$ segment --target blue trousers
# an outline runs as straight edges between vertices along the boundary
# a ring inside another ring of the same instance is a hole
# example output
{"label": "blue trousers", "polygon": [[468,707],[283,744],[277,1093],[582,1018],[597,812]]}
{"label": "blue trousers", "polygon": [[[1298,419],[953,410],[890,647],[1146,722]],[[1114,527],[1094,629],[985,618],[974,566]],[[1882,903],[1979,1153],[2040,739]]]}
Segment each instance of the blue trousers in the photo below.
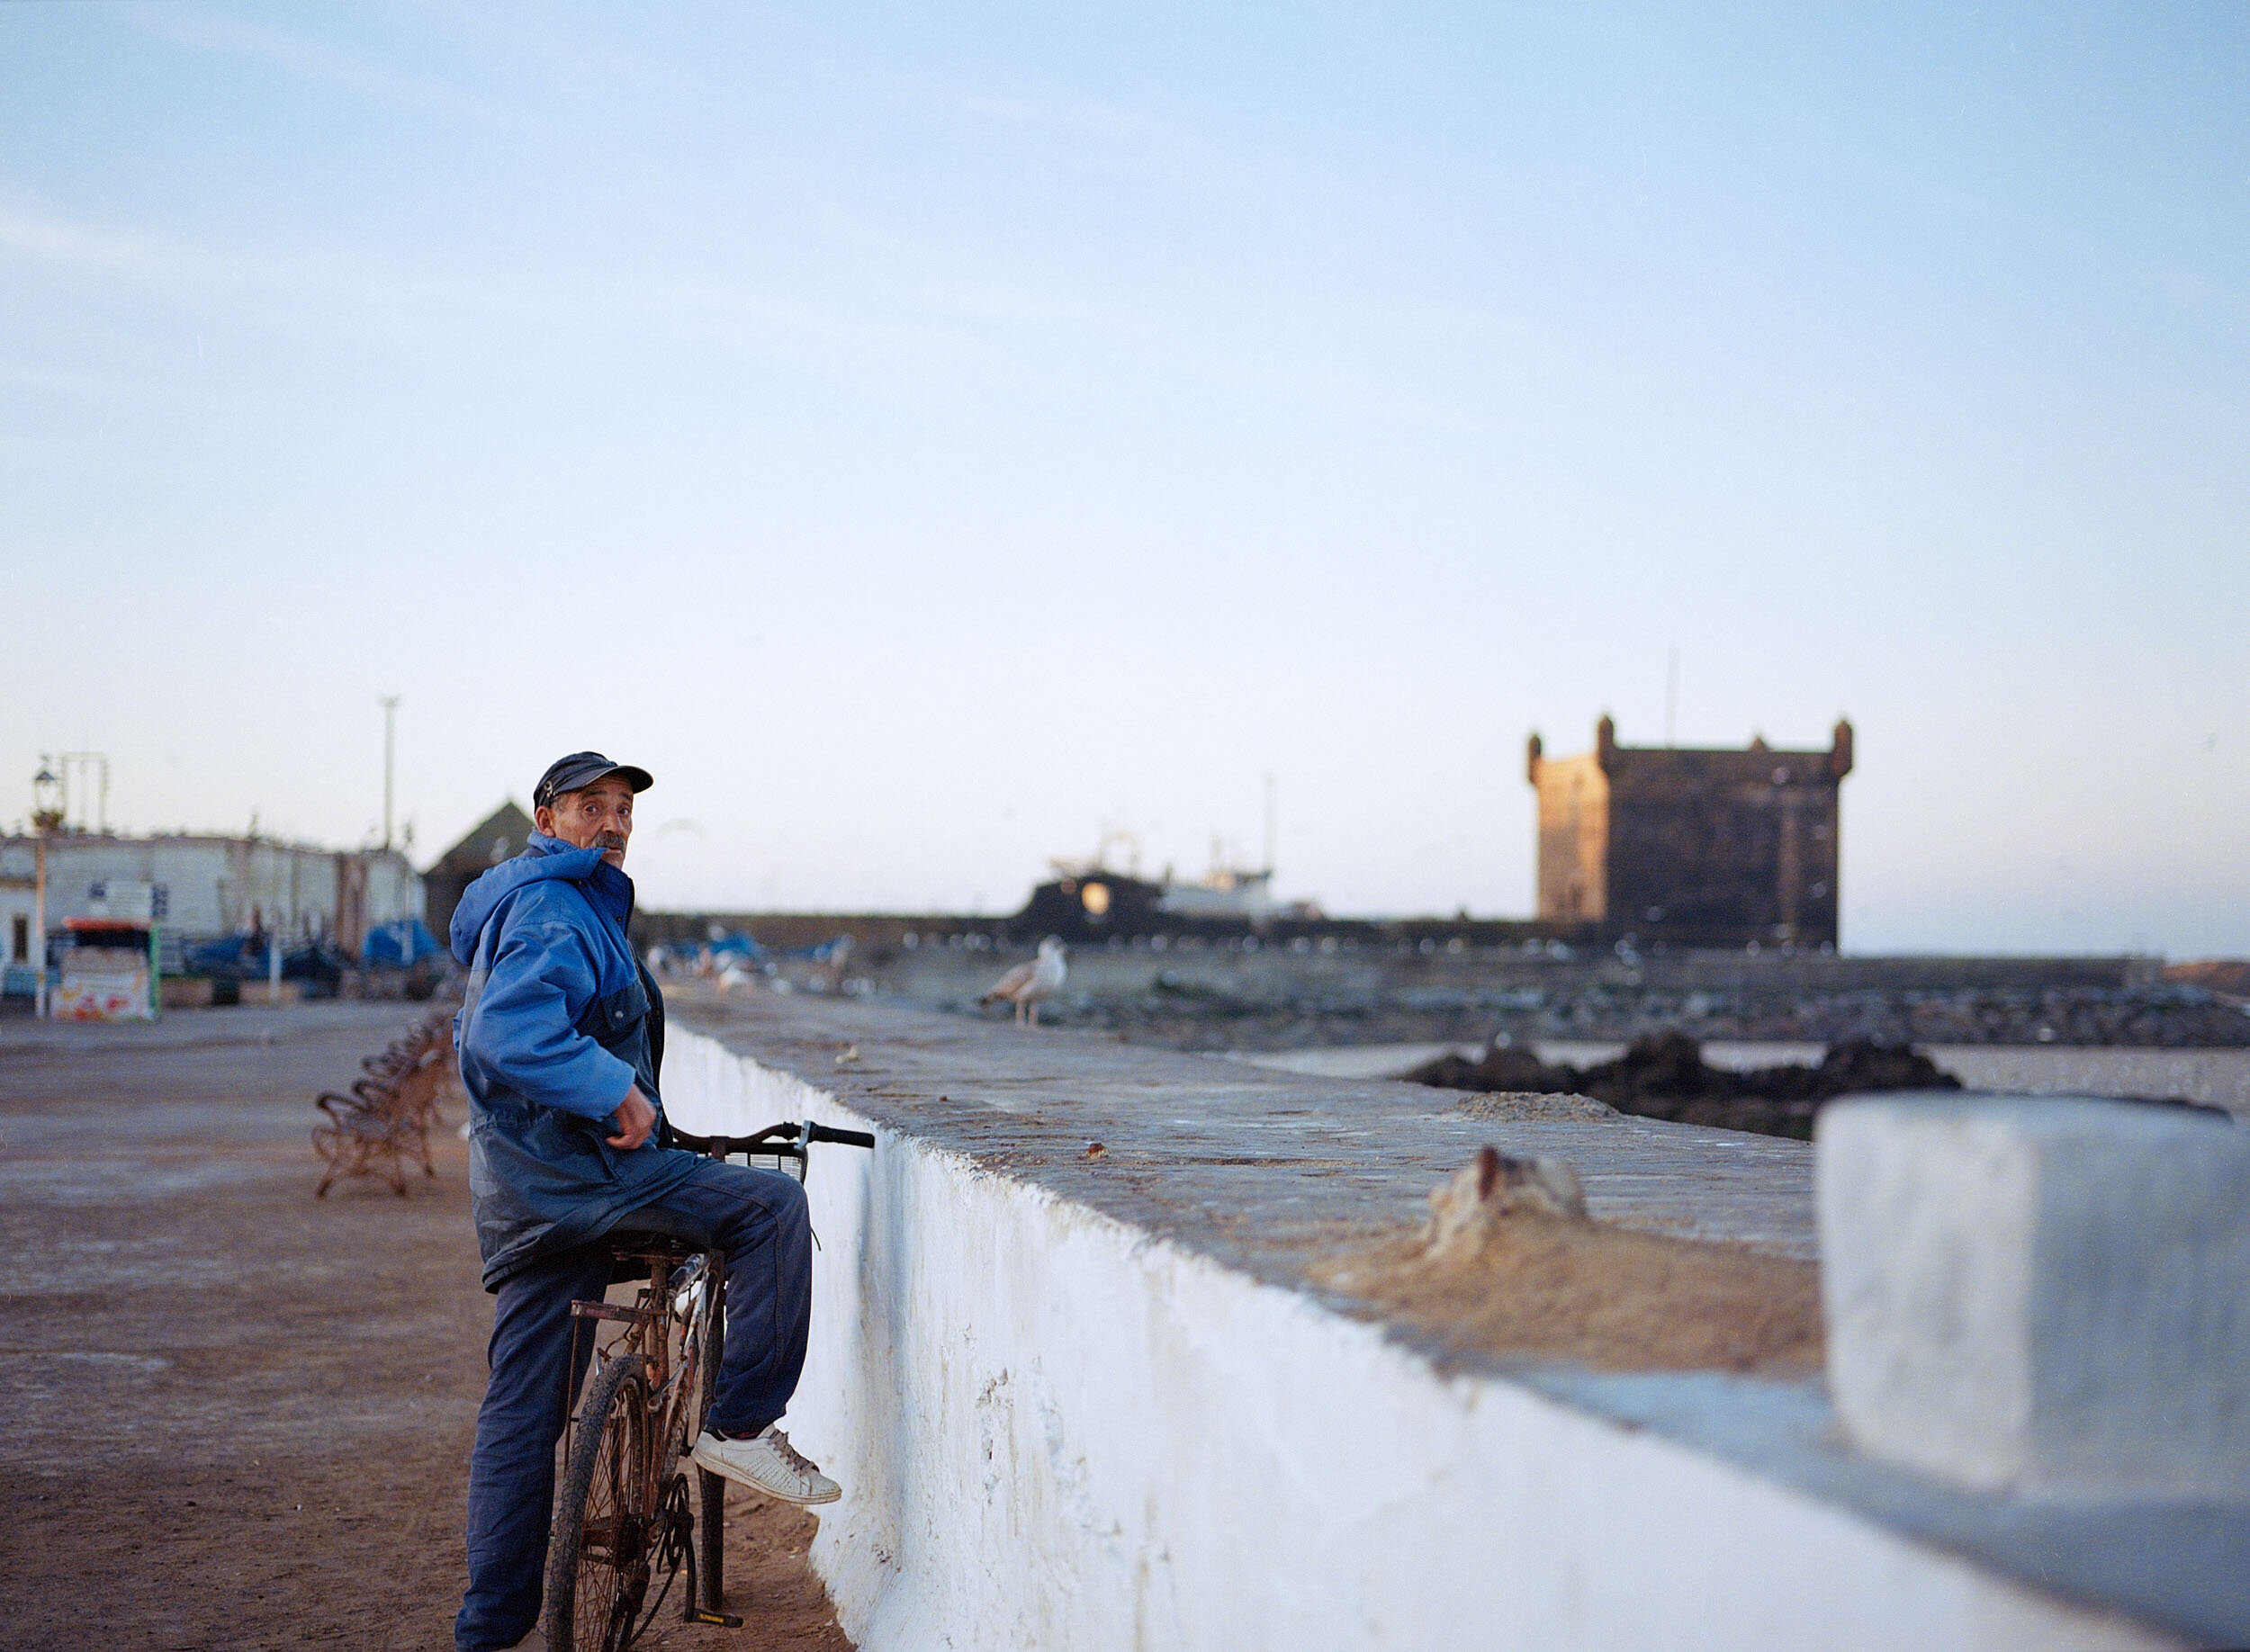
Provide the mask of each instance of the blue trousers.
{"label": "blue trousers", "polygon": [[756,1432],[783,1415],[806,1358],[810,1313],[810,1232],[805,1192],[788,1174],[711,1161],[661,1200],[630,1213],[603,1241],[541,1259],[500,1285],[489,1351],[490,1380],[479,1415],[470,1475],[467,1528],[469,1585],[454,1627],[459,1652],[514,1648],[539,1621],[551,1522],[556,1447],[590,1363],[592,1337],[580,1334],[574,1360],[571,1301],[601,1299],[609,1282],[611,1245],[626,1234],[656,1234],[725,1252],[727,1285],[724,1348],[709,1426],[733,1433]]}

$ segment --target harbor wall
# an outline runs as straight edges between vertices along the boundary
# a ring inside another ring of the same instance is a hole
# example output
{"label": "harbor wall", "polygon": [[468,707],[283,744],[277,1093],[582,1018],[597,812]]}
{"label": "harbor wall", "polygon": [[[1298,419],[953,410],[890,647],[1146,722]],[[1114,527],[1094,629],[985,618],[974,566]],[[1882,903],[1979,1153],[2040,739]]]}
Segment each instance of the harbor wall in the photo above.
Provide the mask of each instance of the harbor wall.
{"label": "harbor wall", "polygon": [[875,1154],[816,1148],[807,1186],[819,1237],[811,1358],[788,1423],[797,1442],[845,1486],[811,1551],[849,1635],[868,1652],[930,1648],[1209,1648],[2154,1647],[2176,1641],[2031,1588],[1754,1470],[1499,1377],[1445,1375],[1419,1352],[1296,1291],[1261,1282],[1148,1230],[986,1167],[937,1138],[857,1113],[823,1086],[683,1029],[674,1034],[665,1070],[671,1104],[878,1129]]}

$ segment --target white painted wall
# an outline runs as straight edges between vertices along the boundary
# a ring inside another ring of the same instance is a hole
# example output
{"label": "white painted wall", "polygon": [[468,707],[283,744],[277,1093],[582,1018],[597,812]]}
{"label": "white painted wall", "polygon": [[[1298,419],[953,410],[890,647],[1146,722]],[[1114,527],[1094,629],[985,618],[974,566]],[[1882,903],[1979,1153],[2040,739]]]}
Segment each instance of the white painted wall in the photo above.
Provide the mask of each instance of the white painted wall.
{"label": "white painted wall", "polygon": [[[812,1356],[788,1423],[796,1440],[845,1486],[812,1551],[848,1631],[866,1651],[1142,1648],[2118,1648],[2174,1643],[2038,1594],[1712,1457],[1577,1411],[1506,1381],[1444,1378],[1366,1326],[917,1141],[885,1131],[877,1153],[816,1151],[808,1186],[818,1235]],[[747,1128],[788,1117],[868,1127],[828,1094],[680,1029],[667,1047],[667,1105],[687,1128]]]}
{"label": "white painted wall", "polygon": [[[91,884],[120,878],[163,885],[168,895],[167,929],[189,937],[210,937],[248,930],[254,915],[285,938],[329,935],[336,927],[340,863],[356,857],[367,871],[366,923],[371,926],[425,913],[423,882],[404,856],[392,850],[337,851],[260,840],[183,836],[144,838],[86,836],[54,839],[50,842],[48,915],[50,928],[92,911]],[[0,875],[28,878],[35,861],[32,841],[18,838],[0,843]]]}

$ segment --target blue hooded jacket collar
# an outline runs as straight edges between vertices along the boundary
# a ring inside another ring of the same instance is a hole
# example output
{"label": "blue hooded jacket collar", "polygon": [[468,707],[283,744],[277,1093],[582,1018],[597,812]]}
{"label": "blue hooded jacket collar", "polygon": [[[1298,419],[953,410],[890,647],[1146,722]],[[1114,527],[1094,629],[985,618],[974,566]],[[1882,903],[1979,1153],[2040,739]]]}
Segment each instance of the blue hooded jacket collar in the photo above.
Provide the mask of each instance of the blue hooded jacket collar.
{"label": "blue hooded jacket collar", "polygon": [[608,864],[598,848],[580,848],[535,830],[527,835],[526,851],[481,875],[464,892],[449,925],[449,938],[454,956],[464,967],[473,964],[479,938],[489,921],[503,902],[529,884],[550,878],[579,883],[597,911],[624,928],[632,914],[634,894],[632,880],[619,868]]}

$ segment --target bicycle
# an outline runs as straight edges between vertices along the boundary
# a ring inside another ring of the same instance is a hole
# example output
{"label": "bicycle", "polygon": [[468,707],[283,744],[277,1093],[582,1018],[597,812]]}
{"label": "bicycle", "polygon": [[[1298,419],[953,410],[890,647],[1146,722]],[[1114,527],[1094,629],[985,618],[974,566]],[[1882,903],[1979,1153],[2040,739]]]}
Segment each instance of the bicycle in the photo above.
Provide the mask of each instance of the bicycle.
{"label": "bicycle", "polygon": [[[724,1257],[674,1240],[627,1232],[611,1236],[612,1252],[627,1280],[645,1268],[646,1280],[630,1306],[578,1300],[571,1311],[580,1322],[622,1324],[624,1331],[598,1351],[597,1369],[570,1423],[564,1470],[555,1506],[545,1591],[550,1652],[624,1652],[652,1624],[683,1568],[688,1576],[682,1621],[739,1629],[743,1619],[723,1611],[724,1478],[694,1465],[689,1455],[715,1393],[724,1335]],[[670,1131],[672,1144],[723,1161],[741,1154],[805,1179],[809,1145],[819,1142],[872,1149],[873,1136],[808,1123],[777,1123],[748,1137],[702,1137]]]}

